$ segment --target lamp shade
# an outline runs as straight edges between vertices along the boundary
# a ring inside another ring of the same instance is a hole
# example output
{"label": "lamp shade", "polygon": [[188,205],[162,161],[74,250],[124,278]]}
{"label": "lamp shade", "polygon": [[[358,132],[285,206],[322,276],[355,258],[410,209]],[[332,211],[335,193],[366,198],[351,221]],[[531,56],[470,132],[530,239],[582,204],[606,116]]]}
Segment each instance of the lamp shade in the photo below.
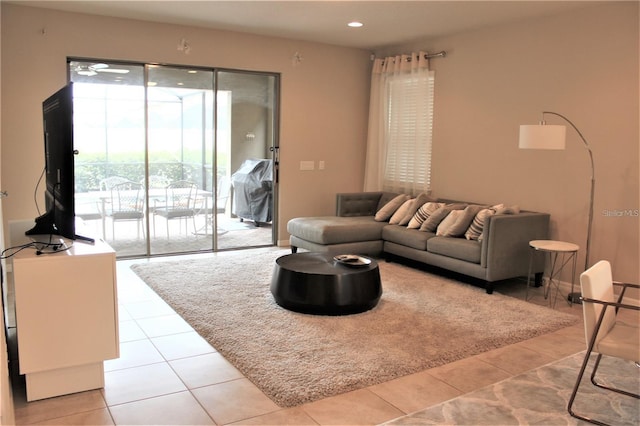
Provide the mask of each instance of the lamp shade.
{"label": "lamp shade", "polygon": [[541,124],[537,125],[520,125],[519,142],[519,148],[523,149],[565,150],[566,127],[562,125],[552,125]]}

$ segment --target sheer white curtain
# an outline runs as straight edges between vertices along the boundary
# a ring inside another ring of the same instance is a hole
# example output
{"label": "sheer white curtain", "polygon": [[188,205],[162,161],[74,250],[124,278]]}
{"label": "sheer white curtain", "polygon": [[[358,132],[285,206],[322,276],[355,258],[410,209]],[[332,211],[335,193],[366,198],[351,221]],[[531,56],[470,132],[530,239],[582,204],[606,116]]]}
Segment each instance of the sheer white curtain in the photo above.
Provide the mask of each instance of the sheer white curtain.
{"label": "sheer white curtain", "polygon": [[429,63],[424,52],[409,54],[375,60],[372,72],[364,191],[384,190],[416,195],[430,190],[430,173],[433,111],[434,72],[429,70]]}

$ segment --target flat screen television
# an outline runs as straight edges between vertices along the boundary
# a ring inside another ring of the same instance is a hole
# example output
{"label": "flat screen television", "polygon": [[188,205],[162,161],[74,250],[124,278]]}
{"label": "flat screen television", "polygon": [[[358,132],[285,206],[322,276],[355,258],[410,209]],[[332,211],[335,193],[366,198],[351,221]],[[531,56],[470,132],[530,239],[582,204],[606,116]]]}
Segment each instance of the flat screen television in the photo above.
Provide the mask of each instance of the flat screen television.
{"label": "flat screen television", "polygon": [[35,219],[35,226],[24,234],[29,235],[56,235],[74,240],[78,239],[93,243],[93,238],[77,235],[75,227],[75,192],[74,159],[75,154],[73,136],[73,84],[70,83],[43,101],[43,124],[46,186],[45,191],[45,213]]}

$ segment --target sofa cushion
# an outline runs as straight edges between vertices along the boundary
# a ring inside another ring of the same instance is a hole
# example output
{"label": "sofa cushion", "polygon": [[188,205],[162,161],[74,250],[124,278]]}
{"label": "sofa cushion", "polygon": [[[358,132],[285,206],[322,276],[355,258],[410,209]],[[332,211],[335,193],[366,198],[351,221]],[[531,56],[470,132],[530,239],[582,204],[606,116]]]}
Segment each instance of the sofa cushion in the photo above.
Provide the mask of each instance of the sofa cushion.
{"label": "sofa cushion", "polygon": [[386,204],[399,195],[403,195],[399,193],[389,192],[384,191],[386,192],[382,192],[375,210],[374,214],[386,205]]}
{"label": "sofa cushion", "polygon": [[496,213],[493,208],[487,208],[479,211],[474,218],[464,235],[467,240],[481,240],[481,235],[482,235],[486,218]]}
{"label": "sofa cushion", "polygon": [[415,202],[415,199],[409,199],[402,204],[391,217],[389,220],[390,225],[391,224],[400,224],[404,217]]}
{"label": "sofa cushion", "polygon": [[287,229],[290,234],[307,241],[313,242],[319,244],[333,244],[377,240],[381,240],[382,228],[389,225],[385,222],[376,222],[373,216],[344,217],[336,216],[324,216],[322,217],[304,217],[291,219],[287,224]]}
{"label": "sofa cushion", "polygon": [[468,205],[464,204],[460,204],[454,203],[452,204],[440,204],[440,207],[434,212],[424,221],[420,227],[420,231],[435,232],[438,226],[443,219],[453,210],[463,210]]}
{"label": "sofa cushion", "polygon": [[499,208],[496,210],[496,214],[519,214],[520,212],[520,208],[517,204],[513,206]]}
{"label": "sofa cushion", "polygon": [[435,233],[421,232],[418,230],[399,225],[386,225],[382,231],[382,238],[386,241],[391,242],[423,251],[427,249],[427,241],[431,238],[435,237]]}
{"label": "sofa cushion", "polygon": [[401,225],[407,225],[413,217],[419,208],[429,201],[437,201],[425,193],[420,193],[413,201],[413,202],[408,209],[404,216],[398,224]]}
{"label": "sofa cushion", "polygon": [[410,199],[409,195],[402,194],[395,197],[384,205],[383,207],[376,212],[375,217],[375,221],[388,221],[396,211],[397,209],[401,207],[404,202]]}
{"label": "sofa cushion", "polygon": [[442,236],[453,237],[459,237],[463,236],[468,229],[478,212],[484,208],[483,206],[473,204],[468,206],[462,211],[452,211],[447,218],[452,214],[456,212],[461,212],[456,215],[456,219],[454,223],[450,226]]}
{"label": "sofa cushion", "polygon": [[411,229],[417,229],[435,212],[445,204],[442,203],[432,202],[428,202],[420,206],[414,215],[408,223],[407,227]]}
{"label": "sofa cushion", "polygon": [[456,222],[458,218],[462,214],[464,210],[451,210],[447,215],[440,223],[437,227],[436,232],[436,236],[450,236],[448,234],[450,229]]}
{"label": "sofa cushion", "polygon": [[481,256],[481,242],[469,240],[462,238],[441,237],[437,236],[427,240],[427,251],[434,254],[437,254],[473,263],[480,264]]}

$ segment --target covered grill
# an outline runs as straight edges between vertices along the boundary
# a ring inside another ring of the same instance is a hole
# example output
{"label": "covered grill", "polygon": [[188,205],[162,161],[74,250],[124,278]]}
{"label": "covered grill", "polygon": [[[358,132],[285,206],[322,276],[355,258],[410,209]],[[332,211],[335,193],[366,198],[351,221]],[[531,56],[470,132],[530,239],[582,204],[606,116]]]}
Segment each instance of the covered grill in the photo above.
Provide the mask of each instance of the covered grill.
{"label": "covered grill", "polygon": [[233,188],[233,196],[232,213],[243,220],[245,219],[254,221],[258,226],[260,222],[271,222],[272,215],[273,167],[271,159],[249,159],[244,161],[240,168],[231,176],[231,181]]}

